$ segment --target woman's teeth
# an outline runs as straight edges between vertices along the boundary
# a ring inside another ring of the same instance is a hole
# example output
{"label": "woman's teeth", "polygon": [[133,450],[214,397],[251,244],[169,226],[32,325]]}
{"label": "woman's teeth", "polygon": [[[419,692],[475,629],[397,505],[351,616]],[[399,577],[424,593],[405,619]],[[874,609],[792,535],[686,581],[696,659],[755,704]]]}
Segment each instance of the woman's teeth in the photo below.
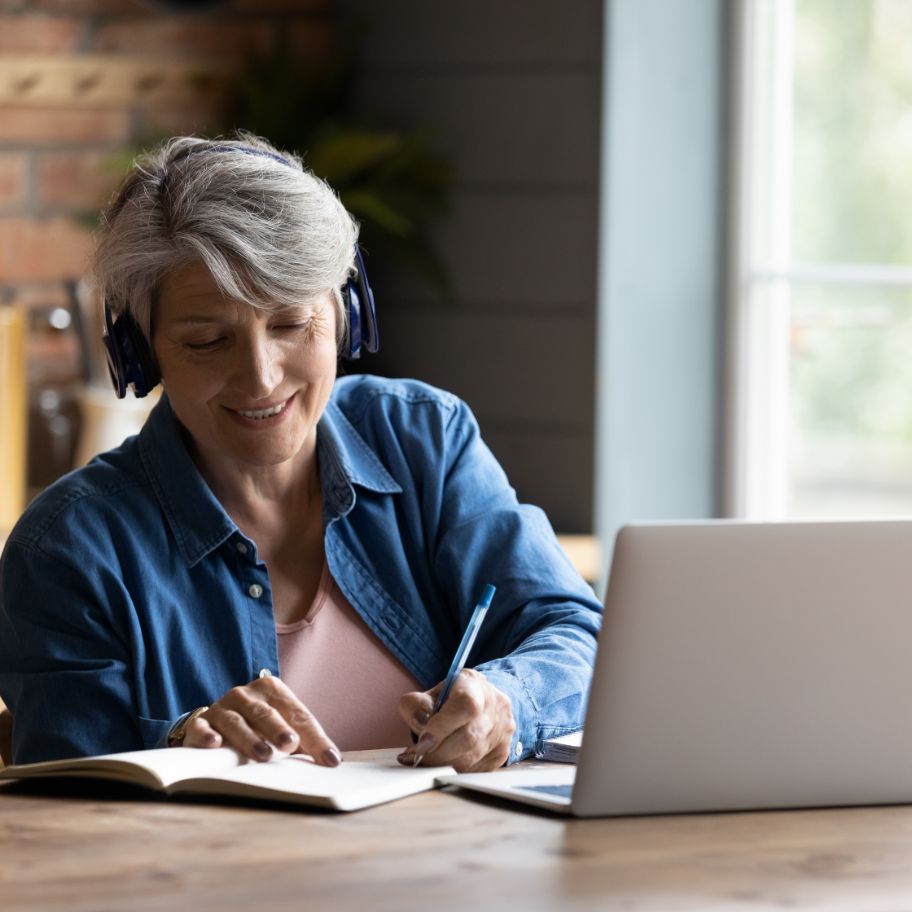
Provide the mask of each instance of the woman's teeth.
{"label": "woman's teeth", "polygon": [[273,407],[260,410],[239,410],[238,414],[251,419],[264,419],[279,414],[285,407],[288,402],[283,402]]}

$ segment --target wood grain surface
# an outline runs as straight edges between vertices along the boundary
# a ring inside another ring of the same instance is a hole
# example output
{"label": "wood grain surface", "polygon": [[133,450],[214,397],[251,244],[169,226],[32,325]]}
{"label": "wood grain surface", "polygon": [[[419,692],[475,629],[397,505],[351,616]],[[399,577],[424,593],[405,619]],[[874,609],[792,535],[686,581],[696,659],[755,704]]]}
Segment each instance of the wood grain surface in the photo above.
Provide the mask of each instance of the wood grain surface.
{"label": "wood grain surface", "polygon": [[107,107],[136,103],[161,106],[211,98],[226,82],[226,67],[209,61],[166,61],[154,56],[128,56],[113,54],[86,54],[68,57],[50,55],[14,54],[0,58],[0,105]]}
{"label": "wood grain surface", "polygon": [[165,801],[95,783],[10,783],[0,786],[0,907],[6,912],[45,910],[286,910],[580,910],[853,909],[904,910],[912,908],[912,807],[897,807],[570,821],[484,799],[437,791],[348,815],[238,804]]}

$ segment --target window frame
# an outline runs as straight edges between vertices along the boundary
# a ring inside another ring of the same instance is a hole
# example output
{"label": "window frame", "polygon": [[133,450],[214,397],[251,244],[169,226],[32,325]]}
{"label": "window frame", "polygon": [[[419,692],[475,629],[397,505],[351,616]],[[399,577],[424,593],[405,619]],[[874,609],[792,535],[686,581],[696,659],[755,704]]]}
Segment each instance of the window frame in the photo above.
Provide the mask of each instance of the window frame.
{"label": "window frame", "polygon": [[[728,232],[724,328],[725,348],[725,381],[722,453],[722,510],[724,516],[757,520],[794,518],[789,511],[790,443],[789,327],[792,289],[805,285],[844,288],[850,286],[912,288],[912,267],[844,262],[808,263],[791,260],[792,125],[794,70],[794,0],[733,0],[730,28],[731,61]],[[757,299],[765,295],[768,303],[760,307]]]}

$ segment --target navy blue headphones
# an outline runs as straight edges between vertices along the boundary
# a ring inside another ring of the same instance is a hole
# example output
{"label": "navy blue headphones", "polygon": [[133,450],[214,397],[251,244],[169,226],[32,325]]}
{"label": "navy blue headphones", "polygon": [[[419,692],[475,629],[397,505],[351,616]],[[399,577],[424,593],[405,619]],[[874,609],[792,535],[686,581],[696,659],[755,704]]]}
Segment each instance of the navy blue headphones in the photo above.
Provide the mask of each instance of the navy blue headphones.
{"label": "navy blue headphones", "polygon": [[[103,341],[112,382],[118,398],[125,398],[127,387],[132,387],[135,397],[145,397],[161,380],[160,372],[149,344],[137,323],[128,313],[121,313],[115,321],[109,302],[105,299]],[[349,278],[341,293],[344,310],[347,316],[347,332],[339,356],[350,360],[359,358],[363,349],[372,353],[378,351],[379,343],[374,295],[370,286],[360,249],[355,247],[356,274]],[[205,148],[199,151],[232,151],[266,156],[288,164],[284,158],[250,147],[222,146]]]}
{"label": "navy blue headphones", "polygon": [[[103,340],[110,376],[118,398],[125,398],[127,387],[132,387],[135,397],[145,397],[162,379],[148,342],[135,320],[128,313],[123,313],[115,321],[109,304],[105,300]],[[347,333],[342,345],[341,357],[351,360],[359,358],[363,349],[372,353],[378,350],[379,344],[375,303],[360,251],[356,249],[357,274],[349,279],[342,291],[343,306],[347,314]]]}

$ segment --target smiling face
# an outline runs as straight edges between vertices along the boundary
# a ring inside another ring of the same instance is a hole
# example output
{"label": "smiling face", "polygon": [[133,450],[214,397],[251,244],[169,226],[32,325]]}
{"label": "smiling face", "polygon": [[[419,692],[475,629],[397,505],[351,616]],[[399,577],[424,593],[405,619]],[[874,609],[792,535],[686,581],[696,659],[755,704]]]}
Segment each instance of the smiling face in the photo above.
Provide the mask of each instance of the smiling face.
{"label": "smiling face", "polygon": [[316,427],[330,396],[336,373],[336,314],[331,291],[311,302],[272,314],[224,296],[201,262],[192,262],[172,272],[163,285],[154,314],[153,349],[161,371],[164,386],[176,415],[192,438],[201,469],[256,471],[309,460],[315,451]]}

